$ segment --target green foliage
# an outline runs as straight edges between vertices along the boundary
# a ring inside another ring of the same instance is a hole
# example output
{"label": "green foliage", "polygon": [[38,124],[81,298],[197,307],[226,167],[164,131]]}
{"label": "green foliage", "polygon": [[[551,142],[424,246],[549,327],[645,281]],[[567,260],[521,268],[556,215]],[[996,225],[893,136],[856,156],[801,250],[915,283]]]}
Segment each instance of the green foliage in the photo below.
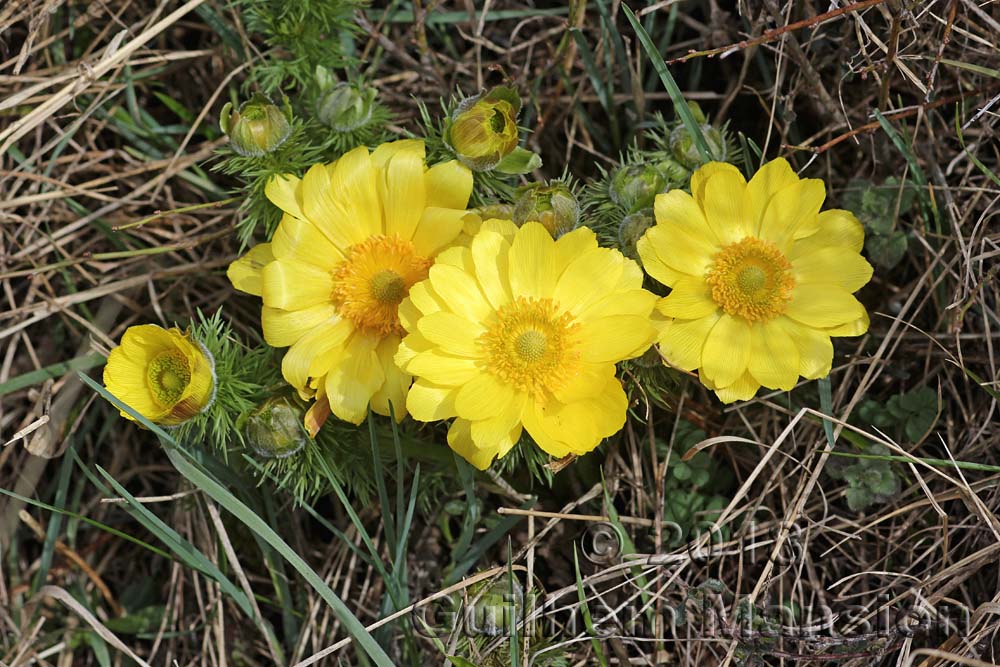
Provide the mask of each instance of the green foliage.
{"label": "green foliage", "polygon": [[856,179],[851,181],[843,197],[843,205],[854,213],[863,224],[866,232],[865,249],[872,262],[883,268],[892,268],[900,262],[906,253],[908,242],[907,234],[897,228],[896,221],[910,212],[917,198],[917,190],[911,183],[889,176],[880,187],[868,180]]}
{"label": "green foliage", "polygon": [[933,426],[938,414],[938,398],[936,392],[928,387],[922,387],[891,397],[884,405],[871,399],[865,401],[859,406],[858,414],[861,420],[899,441],[903,436],[912,443],[919,442]]}
{"label": "green foliage", "polygon": [[353,60],[344,45],[358,30],[352,14],[365,4],[357,0],[300,0],[292,3],[281,0],[236,0],[249,32],[261,35],[271,51],[262,63],[252,67],[252,77],[247,83],[257,83],[265,92],[274,93],[296,86],[301,90],[308,89],[317,66],[335,69],[351,64]]}
{"label": "green foliage", "polygon": [[199,320],[192,326],[192,337],[203,345],[214,358],[216,384],[215,399],[208,409],[177,428],[175,437],[184,443],[205,444],[223,454],[234,444],[242,443],[242,433],[238,425],[241,418],[284,383],[280,376],[279,365],[273,349],[264,345],[249,347],[237,338],[219,310],[209,318],[199,311]]}
{"label": "green foliage", "polygon": [[725,495],[733,482],[732,472],[728,467],[722,466],[706,451],[699,452],[686,461],[681,459],[692,447],[706,438],[706,432],[681,419],[677,426],[672,448],[662,441],[657,440],[658,456],[669,458],[665,480],[663,520],[677,523],[682,532],[680,537],[683,541],[695,528],[707,521],[712,521],[725,507],[730,499]]}
{"label": "green foliage", "polygon": [[[853,511],[862,511],[875,504],[885,502],[899,491],[900,481],[890,461],[869,458],[859,459],[841,458],[837,457],[829,460],[825,470],[834,479],[847,482],[846,498],[849,508]],[[891,454],[886,447],[877,443],[872,443],[862,448],[862,453],[874,456],[885,456]]]}
{"label": "green foliage", "polygon": [[[607,170],[598,165],[601,176],[586,186],[582,195],[586,224],[596,231],[602,245],[620,249],[627,256],[638,260],[635,245],[647,227],[654,223],[653,208],[656,195],[677,188],[687,188],[693,171],[702,163],[687,128],[680,119],[669,121],[657,113],[621,158],[618,168]],[[712,158],[737,163],[742,154],[734,138],[725,125],[721,128],[712,127],[698,105],[692,102],[687,109],[702,128],[702,134],[711,147]]]}

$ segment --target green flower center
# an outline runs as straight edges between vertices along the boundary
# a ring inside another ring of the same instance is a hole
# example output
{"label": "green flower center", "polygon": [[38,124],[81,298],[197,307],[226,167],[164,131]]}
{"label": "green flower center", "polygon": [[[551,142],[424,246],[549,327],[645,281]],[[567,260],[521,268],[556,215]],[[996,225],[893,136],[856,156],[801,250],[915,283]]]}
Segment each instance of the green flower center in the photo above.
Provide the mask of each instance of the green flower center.
{"label": "green flower center", "polygon": [[191,373],[185,356],[178,350],[163,351],[151,361],[147,369],[147,381],[155,399],[162,405],[169,406],[176,404],[191,381]]}
{"label": "green flower center", "polygon": [[515,345],[515,349],[518,356],[523,360],[530,363],[539,361],[544,357],[547,347],[547,339],[544,333],[534,330],[528,330],[518,336]]}
{"label": "green flower center", "polygon": [[407,294],[407,288],[405,280],[396,272],[389,270],[383,270],[376,274],[371,278],[370,285],[371,293],[375,300],[383,304],[399,304]]}

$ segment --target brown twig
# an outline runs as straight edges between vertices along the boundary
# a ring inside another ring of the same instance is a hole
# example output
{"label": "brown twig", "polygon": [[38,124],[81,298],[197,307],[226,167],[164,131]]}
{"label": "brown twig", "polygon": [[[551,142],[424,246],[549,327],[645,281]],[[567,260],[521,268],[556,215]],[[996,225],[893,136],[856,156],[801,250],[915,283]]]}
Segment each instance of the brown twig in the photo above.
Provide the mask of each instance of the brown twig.
{"label": "brown twig", "polygon": [[764,31],[760,37],[734,43],[723,47],[702,51],[694,51],[680,57],[667,61],[667,65],[681,63],[699,57],[711,57],[731,51],[742,50],[772,41],[784,34],[789,32],[822,24],[827,21],[845,14],[862,10],[882,3],[887,0],[863,0],[813,17],[795,22],[779,28]]}

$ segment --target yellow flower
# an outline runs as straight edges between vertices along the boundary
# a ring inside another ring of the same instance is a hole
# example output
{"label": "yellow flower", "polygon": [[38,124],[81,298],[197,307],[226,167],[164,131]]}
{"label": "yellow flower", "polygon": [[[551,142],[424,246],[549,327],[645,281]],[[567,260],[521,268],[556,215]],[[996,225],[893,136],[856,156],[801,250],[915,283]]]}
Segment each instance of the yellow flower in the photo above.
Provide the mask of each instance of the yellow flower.
{"label": "yellow flower", "polygon": [[727,403],[751,398],[761,386],[789,391],[800,378],[815,379],[829,374],[832,360],[831,336],[855,336],[866,332],[870,320],[862,304],[852,294],[870,280],[873,268],[859,254],[863,244],[863,228],[851,212],[840,210],[819,211],[826,195],[822,180],[798,178],[784,159],[768,162],[748,183],[733,165],[714,162],[701,167],[691,178],[692,195],[676,189],[655,198],[655,225],[639,240],[638,249],[644,268],[652,277],[673,289],[657,306],[658,311],[671,319],[659,335],[659,351],[669,363],[684,370],[699,370],[701,381]]}
{"label": "yellow flower", "polygon": [[520,100],[513,88],[497,87],[488,93],[463,100],[455,112],[446,130],[446,138],[460,160],[472,169],[479,171],[491,170],[516,148],[519,140],[519,133],[516,120],[520,107]]}
{"label": "yellow flower", "polygon": [[[103,373],[104,384],[111,394],[151,421],[161,425],[177,425],[200,413],[212,403],[215,391],[214,362],[204,347],[176,328],[166,329],[150,324],[129,327],[123,336],[120,345],[111,351]],[[123,410],[121,416],[134,419]]]}
{"label": "yellow flower", "polygon": [[284,377],[304,399],[317,398],[307,415],[305,424],[314,435],[331,411],[341,419],[357,424],[363,422],[370,404],[374,411],[388,416],[390,402],[398,420],[406,414],[406,394],[412,378],[397,368],[392,360],[403,333],[396,310],[414,283],[427,277],[433,258],[461,233],[472,186],[472,173],[456,161],[425,167],[423,141],[406,140],[383,144],[371,153],[363,146],[346,153],[333,165],[313,165],[302,179],[287,175],[270,180],[265,192],[270,200],[285,212],[270,244],[260,244],[230,266],[228,275],[235,288],[263,297],[262,326],[265,342],[275,347],[290,347],[281,364]]}
{"label": "yellow flower", "polygon": [[555,241],[540,223],[531,222],[518,229],[511,221],[487,220],[468,247],[454,247],[439,255],[426,280],[416,284],[400,307],[400,319],[407,333],[396,356],[398,365],[416,378],[406,401],[410,413],[418,420],[431,421],[455,417],[447,437],[452,449],[482,470],[497,456],[503,457],[517,442],[524,427],[542,449],[554,457],[586,453],[623,427],[628,400],[615,373],[616,362],[643,354],[656,335],[650,319],[657,297],[641,288],[643,277],[640,267],[614,250],[598,247],[593,231],[581,227]]}

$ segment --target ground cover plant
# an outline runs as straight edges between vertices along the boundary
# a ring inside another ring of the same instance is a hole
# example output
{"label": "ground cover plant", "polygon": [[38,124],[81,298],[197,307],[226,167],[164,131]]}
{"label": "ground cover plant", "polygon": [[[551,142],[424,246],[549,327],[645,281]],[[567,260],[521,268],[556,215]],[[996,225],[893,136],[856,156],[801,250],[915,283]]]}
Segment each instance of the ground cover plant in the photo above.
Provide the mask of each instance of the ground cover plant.
{"label": "ground cover plant", "polygon": [[1000,445],[997,386],[1000,4],[975,0],[531,2],[460,3],[244,0],[21,1],[0,10],[0,665],[568,666],[573,665],[992,665],[1000,663]]}

